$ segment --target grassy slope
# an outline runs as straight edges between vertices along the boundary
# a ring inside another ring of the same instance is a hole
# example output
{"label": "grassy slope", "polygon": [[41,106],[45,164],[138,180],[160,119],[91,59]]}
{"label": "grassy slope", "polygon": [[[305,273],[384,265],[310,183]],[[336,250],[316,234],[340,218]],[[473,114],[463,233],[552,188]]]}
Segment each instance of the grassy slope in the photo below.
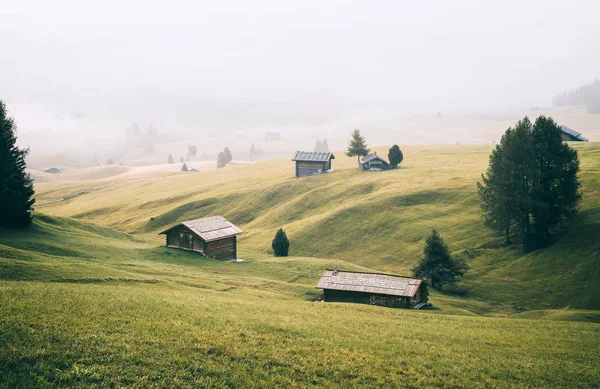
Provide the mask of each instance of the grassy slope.
{"label": "grassy slope", "polygon": [[[597,387],[600,382],[598,349],[600,345],[599,324],[439,315],[434,312],[397,310],[354,304],[314,303],[314,282],[324,266],[360,268],[356,265],[325,259],[256,257],[244,263],[225,263],[202,258],[190,253],[157,247],[152,236],[135,237],[83,222],[39,215],[30,231],[0,230],[0,345],[0,387],[294,387]],[[529,313],[534,319],[552,315],[569,320],[570,312]],[[596,312],[574,312],[578,315],[598,321]],[[442,302],[442,296],[432,296]]]}
{"label": "grassy slope", "polygon": [[[247,253],[267,253],[275,229],[282,225],[292,239],[292,255],[340,259],[371,268],[398,273],[408,273],[421,256],[424,238],[433,227],[439,229],[453,252],[469,262],[471,269],[463,283],[469,295],[511,310],[573,307],[587,309],[600,309],[600,256],[600,153],[600,143],[572,144],[580,152],[584,195],[580,215],[553,246],[524,256],[517,247],[500,247],[500,240],[482,226],[479,216],[475,183],[486,168],[491,146],[413,146],[404,148],[405,159],[400,170],[377,173],[359,172],[355,160],[338,153],[334,165],[336,173],[300,179],[293,178],[293,164],[288,161],[274,161],[248,166],[228,167],[220,171],[191,175],[185,174],[157,179],[94,181],[63,183],[42,183],[37,186],[40,201],[50,200],[91,188],[100,189],[68,201],[38,207],[41,211],[55,215],[74,217],[149,237],[169,225],[184,220],[221,213],[250,233],[240,240],[240,251]],[[156,245],[161,244],[161,238],[155,237]]]}

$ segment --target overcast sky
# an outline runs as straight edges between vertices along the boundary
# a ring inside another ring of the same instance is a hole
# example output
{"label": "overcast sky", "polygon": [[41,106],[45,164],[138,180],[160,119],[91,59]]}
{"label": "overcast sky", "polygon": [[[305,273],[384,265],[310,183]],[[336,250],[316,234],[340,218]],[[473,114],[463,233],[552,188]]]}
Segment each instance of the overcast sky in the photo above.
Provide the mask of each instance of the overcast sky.
{"label": "overcast sky", "polygon": [[600,1],[481,1],[325,1],[123,1],[102,1],[90,6],[81,1],[24,1],[3,2],[0,8],[0,98],[16,105],[30,104],[131,122],[145,114],[145,120],[177,124],[178,115],[190,117],[195,111],[220,116],[239,117],[250,122],[258,116],[271,117],[278,122],[293,121],[299,117],[336,118],[359,113],[384,116],[415,112],[487,109],[547,105],[554,94],[600,77]]}

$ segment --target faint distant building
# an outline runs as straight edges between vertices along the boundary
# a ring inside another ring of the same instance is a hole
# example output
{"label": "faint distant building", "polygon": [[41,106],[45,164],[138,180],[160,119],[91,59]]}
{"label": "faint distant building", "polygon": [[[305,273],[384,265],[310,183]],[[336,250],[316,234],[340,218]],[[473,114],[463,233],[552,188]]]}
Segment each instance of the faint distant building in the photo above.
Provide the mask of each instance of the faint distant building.
{"label": "faint distant building", "polygon": [[309,152],[297,151],[291,160],[296,162],[296,170],[295,168],[296,178],[313,175],[320,174],[331,170],[331,160],[335,158],[333,154],[329,152]]}
{"label": "faint distant building", "polygon": [[60,169],[56,167],[52,166],[52,167],[45,169],[44,170],[45,173],[54,173],[52,174],[60,173]]}
{"label": "faint distant building", "polygon": [[578,132],[566,126],[562,125],[561,126],[561,137],[563,141],[576,141],[587,142],[589,141]]}
{"label": "faint distant building", "polygon": [[279,132],[266,132],[265,135],[265,139],[270,141],[275,140],[281,140],[281,136]]}

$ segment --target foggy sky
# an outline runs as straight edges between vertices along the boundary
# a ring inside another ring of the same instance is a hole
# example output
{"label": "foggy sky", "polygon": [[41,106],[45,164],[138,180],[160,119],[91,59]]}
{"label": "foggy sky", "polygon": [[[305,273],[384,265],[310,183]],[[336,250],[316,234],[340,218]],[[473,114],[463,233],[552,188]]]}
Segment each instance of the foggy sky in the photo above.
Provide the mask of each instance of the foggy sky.
{"label": "foggy sky", "polygon": [[[79,1],[4,1],[0,9],[0,98],[16,107],[35,107],[39,110],[71,112],[115,122],[142,120],[177,127],[205,119],[212,123],[237,118],[239,124],[316,122],[320,124],[355,116],[390,117],[401,113],[510,108],[549,104],[551,96],[600,77],[600,2],[596,1],[464,1],[218,1],[165,1],[159,2],[111,0],[88,6]],[[32,123],[31,118],[21,118],[18,123]]]}

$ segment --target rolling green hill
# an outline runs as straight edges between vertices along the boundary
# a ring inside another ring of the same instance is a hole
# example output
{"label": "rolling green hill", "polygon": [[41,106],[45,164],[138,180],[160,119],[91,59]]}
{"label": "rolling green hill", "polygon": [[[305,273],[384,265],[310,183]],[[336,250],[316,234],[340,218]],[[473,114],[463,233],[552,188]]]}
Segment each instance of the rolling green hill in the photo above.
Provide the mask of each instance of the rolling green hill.
{"label": "rolling green hill", "polygon": [[292,387],[488,387],[507,388],[522,387],[591,388],[599,386],[600,313],[593,311],[561,310],[530,311],[511,318],[476,317],[475,312],[489,313],[491,305],[469,299],[456,299],[434,293],[431,298],[438,310],[413,311],[354,304],[314,302],[319,293],[313,287],[324,267],[363,269],[357,265],[337,260],[299,257],[280,258],[250,253],[246,262],[236,263],[214,261],[191,253],[158,246],[153,235],[130,235],[90,223],[38,214],[32,227],[26,230],[0,230],[0,388],[101,387]]}
{"label": "rolling green hill", "polygon": [[[229,166],[222,170],[166,177],[103,181],[87,179],[81,172],[82,181],[40,183],[36,187],[40,201],[50,201],[93,189],[88,193],[63,201],[37,207],[40,212],[92,222],[152,240],[158,247],[163,239],[155,235],[160,230],[179,221],[219,214],[242,226],[249,233],[240,239],[239,247],[243,255],[269,254],[271,240],[276,229],[283,226],[292,241],[291,255],[344,260],[368,268],[405,274],[415,265],[421,254],[425,237],[433,227],[440,231],[453,252],[467,261],[471,268],[462,285],[467,296],[494,304],[502,311],[561,308],[600,309],[600,246],[600,143],[572,144],[580,153],[584,197],[577,217],[550,247],[523,256],[518,246],[502,247],[500,239],[481,225],[475,183],[486,168],[491,146],[413,146],[404,148],[405,160],[398,170],[375,173],[358,171],[355,160],[336,152],[335,173],[299,179],[293,178],[293,162],[282,160],[244,166]],[[378,148],[380,154],[386,154],[386,148]]]}

